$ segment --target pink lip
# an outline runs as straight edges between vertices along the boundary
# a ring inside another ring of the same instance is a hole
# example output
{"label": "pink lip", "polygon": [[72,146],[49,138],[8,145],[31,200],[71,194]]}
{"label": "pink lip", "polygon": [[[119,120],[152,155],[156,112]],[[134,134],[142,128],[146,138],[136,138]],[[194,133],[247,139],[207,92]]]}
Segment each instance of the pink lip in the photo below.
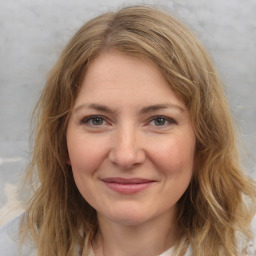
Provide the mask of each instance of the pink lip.
{"label": "pink lip", "polygon": [[127,179],[116,177],[110,177],[112,178],[107,178],[101,179],[109,188],[119,193],[126,194],[134,194],[139,192],[147,188],[152,185],[155,181],[146,179],[137,178]]}

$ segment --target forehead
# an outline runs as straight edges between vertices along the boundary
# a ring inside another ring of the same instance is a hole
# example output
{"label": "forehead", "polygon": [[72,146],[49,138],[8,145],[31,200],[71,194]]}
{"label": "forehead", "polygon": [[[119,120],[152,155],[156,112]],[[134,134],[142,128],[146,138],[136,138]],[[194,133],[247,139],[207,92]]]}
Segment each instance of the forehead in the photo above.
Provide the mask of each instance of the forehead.
{"label": "forehead", "polygon": [[127,55],[117,51],[109,51],[101,54],[90,63],[84,75],[81,85],[80,91],[77,98],[76,103],[81,103],[82,101],[95,100],[100,101],[111,100],[115,99],[117,104],[128,103],[132,101],[139,103],[152,104],[150,103],[159,104],[159,100],[166,101],[166,103],[177,103],[183,105],[183,103],[179,100],[171,89],[170,85],[162,74],[160,69],[151,61]]}

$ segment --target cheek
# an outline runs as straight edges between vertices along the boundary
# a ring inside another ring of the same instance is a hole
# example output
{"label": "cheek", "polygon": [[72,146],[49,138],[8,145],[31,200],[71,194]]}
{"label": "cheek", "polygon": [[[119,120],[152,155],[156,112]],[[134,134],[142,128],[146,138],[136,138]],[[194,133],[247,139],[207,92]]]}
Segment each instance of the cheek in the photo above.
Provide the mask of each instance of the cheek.
{"label": "cheek", "polygon": [[67,134],[67,143],[69,155],[69,161],[72,168],[72,171],[75,182],[78,189],[84,198],[88,203],[92,204],[95,198],[95,189],[94,178],[98,178],[95,176],[97,175],[96,171],[102,161],[104,153],[102,151],[103,148],[97,144],[97,140],[93,142],[89,139],[84,136],[77,136],[73,133]]}
{"label": "cheek", "polygon": [[154,163],[164,180],[163,186],[161,191],[166,195],[162,200],[163,204],[168,208],[169,206],[177,203],[188,187],[191,180],[193,174],[194,164],[194,159],[195,143],[192,137],[186,139],[181,137],[173,140],[166,141],[166,143],[163,143],[161,147],[159,147],[155,153],[156,157],[154,159]]}
{"label": "cheek", "polygon": [[192,172],[194,163],[195,140],[193,136],[183,137],[178,137],[167,139],[153,148],[152,147],[151,155],[153,160],[156,165],[160,167],[166,174],[170,174],[177,175],[188,172]]}
{"label": "cheek", "polygon": [[72,167],[72,169],[74,173],[81,172],[85,173],[90,172],[90,173],[94,171],[99,163],[103,153],[102,151],[102,147],[94,143],[90,143],[90,140],[87,139],[80,136],[76,136],[72,134],[69,135],[71,136],[67,136],[67,143],[69,156],[69,160]]}
{"label": "cheek", "polygon": [[102,163],[106,157],[108,153],[107,145],[108,145],[106,139],[102,138],[96,138],[93,136],[87,136],[83,135],[83,136],[72,133],[67,135],[67,143],[68,147],[69,159],[74,175],[81,174],[85,175],[89,174],[93,174]]}

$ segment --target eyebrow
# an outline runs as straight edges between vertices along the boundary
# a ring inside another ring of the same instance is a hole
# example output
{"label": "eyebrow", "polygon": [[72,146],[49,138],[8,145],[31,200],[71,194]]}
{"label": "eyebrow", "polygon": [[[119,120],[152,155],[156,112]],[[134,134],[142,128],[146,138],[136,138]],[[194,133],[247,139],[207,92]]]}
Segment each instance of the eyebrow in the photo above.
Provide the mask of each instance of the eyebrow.
{"label": "eyebrow", "polygon": [[167,104],[159,104],[147,106],[142,108],[140,111],[141,114],[145,114],[157,111],[163,109],[169,109],[167,108],[175,109],[181,112],[184,112],[185,110],[184,108],[179,105],[171,103]]}
{"label": "eyebrow", "polygon": [[117,112],[108,107],[104,105],[93,103],[89,103],[91,104],[84,104],[80,105],[74,109],[74,112],[78,112],[82,109],[86,108],[87,109],[92,109],[100,111],[107,113],[112,113]]}
{"label": "eyebrow", "polygon": [[[185,110],[184,108],[179,105],[171,103],[167,103],[169,104],[158,104],[146,106],[142,108],[139,112],[141,114],[145,114],[158,111],[158,110],[172,108],[170,109],[175,109],[181,112],[184,112]],[[112,114],[118,112],[104,105],[93,103],[89,103],[91,104],[84,104],[80,105],[74,109],[74,111],[75,113],[80,111],[80,110],[85,108],[88,109],[92,109],[107,113],[111,113]]]}

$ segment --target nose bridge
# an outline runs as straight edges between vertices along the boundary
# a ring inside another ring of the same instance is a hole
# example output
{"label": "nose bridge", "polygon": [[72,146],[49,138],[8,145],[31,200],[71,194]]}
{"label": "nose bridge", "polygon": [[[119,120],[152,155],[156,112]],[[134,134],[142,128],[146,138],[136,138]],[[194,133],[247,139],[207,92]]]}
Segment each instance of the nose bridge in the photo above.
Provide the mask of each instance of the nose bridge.
{"label": "nose bridge", "polygon": [[113,140],[113,145],[110,153],[110,157],[111,161],[119,166],[123,169],[128,169],[136,164],[142,163],[145,157],[142,149],[140,143],[140,132],[139,132],[137,127],[132,123],[134,122],[130,122],[119,126],[116,131]]}

